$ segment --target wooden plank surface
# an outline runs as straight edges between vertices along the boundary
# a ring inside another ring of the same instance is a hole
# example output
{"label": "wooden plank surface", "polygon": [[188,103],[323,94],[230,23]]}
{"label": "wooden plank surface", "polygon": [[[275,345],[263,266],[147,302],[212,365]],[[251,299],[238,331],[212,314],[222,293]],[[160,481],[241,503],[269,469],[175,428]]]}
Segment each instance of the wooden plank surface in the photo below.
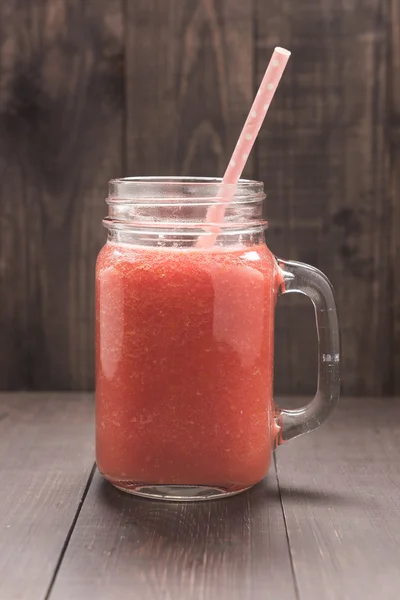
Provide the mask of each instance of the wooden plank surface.
{"label": "wooden plank surface", "polygon": [[105,212],[104,198],[107,192],[107,178],[121,175],[123,94],[123,37],[122,0],[58,0],[50,2],[11,1],[0,3],[0,229],[0,294],[2,301],[0,316],[0,389],[92,389],[93,383],[94,262],[104,236],[101,220]]}
{"label": "wooden plank surface", "polygon": [[[390,300],[392,209],[388,179],[389,147],[387,136],[388,76],[390,3],[385,0],[350,2],[343,0],[255,0],[256,58],[257,79],[260,80],[274,45],[282,45],[292,50],[292,56],[259,138],[257,154],[257,176],[266,182],[269,197],[267,212],[270,223],[269,239],[271,247],[278,255],[310,263],[326,272],[335,286],[341,319],[343,338],[343,393],[371,394],[392,393],[393,357],[390,346],[392,320],[388,305]],[[279,393],[297,393],[315,388],[315,337],[312,311],[306,301],[290,299],[279,317],[276,336],[282,348],[277,358],[276,382]]]}
{"label": "wooden plank surface", "polygon": [[96,474],[79,517],[49,600],[84,600],[88,598],[130,600],[272,600],[278,597],[282,600],[296,600],[284,524],[274,468],[265,482],[247,493],[222,501],[181,504],[158,502],[134,498],[115,490]]}
{"label": "wooden plank surface", "polygon": [[93,405],[90,395],[77,394],[73,396],[65,394],[0,394],[0,600],[43,600],[49,587],[66,540],[83,496],[93,465]]}
{"label": "wooden plank surface", "polygon": [[400,403],[398,399],[357,398],[343,400],[332,419],[319,431],[289,443],[276,452],[279,482],[296,579],[301,599],[354,600],[398,599],[400,586]]}
{"label": "wooden plank surface", "polygon": [[[127,3],[126,37],[127,43],[126,65],[127,83],[127,162],[130,175],[177,175],[222,176],[251,102],[253,90],[253,18],[252,3],[233,0],[137,0]],[[245,173],[250,176],[253,172],[251,160]]]}
{"label": "wooden plank surface", "polygon": [[[362,394],[391,394],[400,390],[399,202],[399,42],[400,15],[399,0],[255,0],[249,3],[232,0],[59,0],[49,1],[9,0],[0,4],[0,298],[0,389],[90,389],[93,384],[93,272],[96,254],[105,236],[101,224],[107,180],[110,176],[168,174],[221,175],[274,45],[286,45],[294,52],[245,175],[264,179],[268,193],[269,242],[275,253],[309,262],[325,270],[336,288],[343,330],[344,392]],[[291,297],[278,308],[276,372],[277,392],[310,393],[314,390],[316,358],[312,309],[306,299]]]}
{"label": "wooden plank surface", "polygon": [[[397,600],[400,587],[400,401],[374,398],[345,399],[324,429],[280,447],[276,454],[278,481],[274,467],[265,481],[251,491],[225,501],[186,504],[155,502],[132,497],[116,490],[96,474],[87,491],[93,460],[93,409],[90,396],[75,394],[2,394],[0,400],[0,598],[6,600],[82,600],[87,598],[145,600],[213,600],[219,598],[250,600],[281,598],[291,600],[373,600],[377,597]],[[292,403],[299,405],[304,401],[296,397]]]}
{"label": "wooden plank surface", "polygon": [[392,245],[391,263],[392,267],[392,287],[393,295],[390,302],[393,321],[392,336],[389,343],[393,360],[393,380],[388,391],[394,390],[400,394],[400,200],[400,80],[400,0],[391,0],[392,9],[391,22],[391,49],[390,74],[391,78],[390,95],[390,118],[389,125],[391,149],[391,195],[393,206],[392,233],[391,239]]}

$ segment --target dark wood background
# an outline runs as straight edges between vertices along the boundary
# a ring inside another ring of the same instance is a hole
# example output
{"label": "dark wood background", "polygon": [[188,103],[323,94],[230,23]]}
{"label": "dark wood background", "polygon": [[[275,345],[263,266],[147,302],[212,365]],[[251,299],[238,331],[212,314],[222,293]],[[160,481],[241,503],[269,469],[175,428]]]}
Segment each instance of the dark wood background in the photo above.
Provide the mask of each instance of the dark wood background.
{"label": "dark wood background", "polygon": [[[343,333],[343,391],[349,394],[393,394],[400,389],[400,0],[102,0],[0,0],[0,389],[91,389],[93,385],[93,275],[96,254],[106,237],[101,225],[108,179],[115,176],[176,174],[221,175],[275,44],[289,48],[293,55],[245,174],[264,181],[268,192],[269,246],[278,255],[311,263],[325,271],[336,288]],[[315,337],[312,312],[308,300],[293,296],[281,300],[277,316],[276,387],[280,393],[310,393],[315,387]]]}

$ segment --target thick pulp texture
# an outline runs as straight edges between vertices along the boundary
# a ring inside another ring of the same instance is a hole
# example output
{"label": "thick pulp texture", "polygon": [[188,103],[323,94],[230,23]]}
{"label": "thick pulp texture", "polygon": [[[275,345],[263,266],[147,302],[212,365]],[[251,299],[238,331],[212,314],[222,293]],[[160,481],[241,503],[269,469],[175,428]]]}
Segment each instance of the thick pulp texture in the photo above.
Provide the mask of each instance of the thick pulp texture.
{"label": "thick pulp texture", "polygon": [[216,485],[234,489],[253,485],[264,477],[269,467],[274,435],[272,392],[273,358],[273,324],[278,282],[278,269],[274,258],[266,246],[202,249],[146,248],[125,244],[107,243],[100,253],[97,264],[97,349],[96,402],[97,460],[100,471],[113,482],[186,485]]}

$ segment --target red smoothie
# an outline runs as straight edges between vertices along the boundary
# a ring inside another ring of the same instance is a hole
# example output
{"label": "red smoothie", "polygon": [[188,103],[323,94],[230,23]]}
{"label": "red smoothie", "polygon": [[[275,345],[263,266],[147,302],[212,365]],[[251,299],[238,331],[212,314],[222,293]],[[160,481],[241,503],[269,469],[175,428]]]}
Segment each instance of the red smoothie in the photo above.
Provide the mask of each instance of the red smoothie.
{"label": "red smoothie", "polygon": [[97,294],[96,395],[97,464],[104,476],[119,486],[128,488],[137,484],[212,485],[238,491],[259,482],[268,471],[274,439],[272,392],[273,362],[273,323],[279,276],[275,259],[265,245],[203,249],[150,248],[108,242],[101,251],[97,264],[96,290]]}

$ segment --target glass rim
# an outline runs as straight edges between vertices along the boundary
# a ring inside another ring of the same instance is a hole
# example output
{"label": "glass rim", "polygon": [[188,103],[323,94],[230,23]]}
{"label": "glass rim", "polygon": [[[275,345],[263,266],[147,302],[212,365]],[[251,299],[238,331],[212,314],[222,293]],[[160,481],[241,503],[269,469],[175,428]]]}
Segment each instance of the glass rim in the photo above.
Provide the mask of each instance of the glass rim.
{"label": "glass rim", "polygon": [[124,202],[138,204],[142,202],[159,204],[166,203],[183,204],[181,205],[209,202],[207,203],[226,202],[223,198],[223,189],[227,191],[233,204],[246,204],[252,202],[259,202],[265,200],[264,186],[263,182],[241,178],[236,184],[227,184],[222,182],[222,178],[208,177],[174,176],[140,177],[126,177],[109,180],[108,196],[106,200],[108,204],[120,203]]}
{"label": "glass rim", "polygon": [[212,177],[168,176],[140,176],[112,179],[109,183],[109,194],[106,200],[108,207],[108,214],[103,223],[108,228],[131,227],[148,228],[169,227],[175,229],[182,227],[187,229],[198,228],[203,229],[208,222],[209,209],[222,206],[224,214],[223,222],[217,224],[222,230],[246,227],[258,227],[265,228],[266,223],[263,217],[264,186],[262,182],[246,179],[240,179],[237,184],[222,184],[222,178]]}
{"label": "glass rim", "polygon": [[204,186],[217,185],[223,185],[230,188],[233,187],[241,187],[245,188],[252,187],[260,188],[260,191],[263,191],[264,185],[263,181],[240,178],[236,184],[222,183],[222,177],[172,176],[135,176],[133,177],[129,177],[113,178],[109,180],[109,185],[128,184],[143,184],[152,185],[166,184],[170,185],[191,184]]}

